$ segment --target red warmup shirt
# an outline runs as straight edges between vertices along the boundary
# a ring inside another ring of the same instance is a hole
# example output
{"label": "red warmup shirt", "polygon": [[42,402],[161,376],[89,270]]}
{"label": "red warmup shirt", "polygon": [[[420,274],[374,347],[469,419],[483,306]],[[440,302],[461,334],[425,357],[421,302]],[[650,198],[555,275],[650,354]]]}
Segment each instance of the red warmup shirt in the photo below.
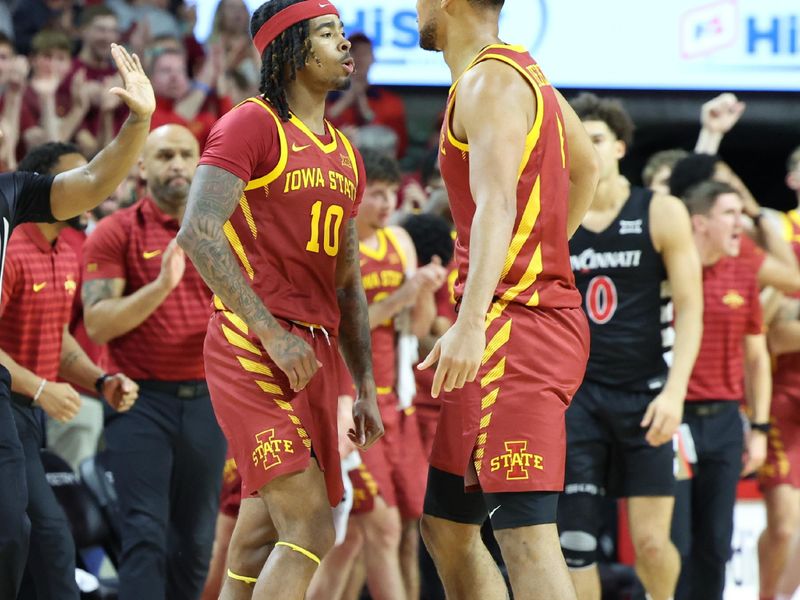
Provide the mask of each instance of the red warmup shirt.
{"label": "red warmup shirt", "polygon": [[68,324],[73,301],[77,291],[77,280],[79,268],[78,258],[68,243],[59,238],[51,245],[33,222],[17,227],[8,244],[7,260],[3,276],[3,293],[0,302],[0,347],[22,366],[39,376],[51,381],[56,380],[59,369],[64,327]]}
{"label": "red warmup shirt", "polygon": [[[211,293],[194,267],[187,258],[185,273],[180,283],[148,318],[136,328],[108,343],[108,371],[122,371],[133,379],[169,381],[204,379],[203,345],[209,317]],[[119,211],[101,220],[84,246],[82,278],[84,282],[100,279],[122,278],[126,281],[123,296],[130,295],[157,278],[161,269],[162,254],[179,229],[178,221],[162,212],[150,198],[144,198],[130,207]]]}
{"label": "red warmup shirt", "polygon": [[739,257],[726,257],[714,264],[703,268],[703,289],[704,295],[703,332],[700,350],[689,382],[686,401],[709,401],[714,400],[741,401],[744,397],[744,342],[747,335],[758,335],[763,333],[763,323],[757,274],[761,262]]}
{"label": "red warmup shirt", "polygon": [[[377,249],[360,243],[360,262],[363,285],[369,305],[377,303],[394,293],[404,282],[405,274],[406,257],[393,231],[389,227],[376,232],[378,245]],[[397,337],[394,319],[389,319],[371,330],[371,342],[374,378],[379,394],[389,394],[394,390],[396,382],[397,357],[396,352]]]}
{"label": "red warmup shirt", "polygon": [[[270,105],[258,98],[250,98],[219,119],[210,135],[200,164],[211,165],[224,169],[247,183],[239,204],[225,227],[225,233],[238,260],[243,274],[271,313],[277,317],[322,326],[332,333],[338,332],[340,316],[336,292],[335,277],[336,265],[349,219],[355,216],[364,190],[364,170],[360,156],[341,133],[326,122],[326,135],[318,136],[294,115],[289,122],[282,122]],[[214,303],[219,310],[223,306],[217,298]]]}

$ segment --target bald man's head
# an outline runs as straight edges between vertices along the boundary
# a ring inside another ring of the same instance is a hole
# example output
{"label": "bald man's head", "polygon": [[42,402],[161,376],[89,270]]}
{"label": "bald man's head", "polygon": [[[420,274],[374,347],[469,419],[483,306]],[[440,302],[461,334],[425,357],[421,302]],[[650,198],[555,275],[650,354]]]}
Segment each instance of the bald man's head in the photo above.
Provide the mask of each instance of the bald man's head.
{"label": "bald man's head", "polygon": [[190,187],[199,159],[199,145],[196,139],[188,129],[180,125],[171,124],[162,126],[152,131],[146,141],[140,163],[140,175],[147,183],[148,191],[155,201],[169,212],[185,205]]}

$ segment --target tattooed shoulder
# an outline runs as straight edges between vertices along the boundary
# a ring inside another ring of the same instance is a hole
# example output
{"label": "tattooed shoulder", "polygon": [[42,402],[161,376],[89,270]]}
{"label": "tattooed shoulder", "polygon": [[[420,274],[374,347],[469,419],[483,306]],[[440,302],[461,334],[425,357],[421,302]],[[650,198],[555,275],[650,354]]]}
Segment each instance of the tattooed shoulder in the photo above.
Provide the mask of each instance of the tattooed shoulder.
{"label": "tattooed shoulder", "polygon": [[223,221],[228,219],[235,208],[244,190],[245,182],[238,177],[221,168],[209,165],[200,165],[197,170],[191,188],[187,216],[198,215],[217,217]]}

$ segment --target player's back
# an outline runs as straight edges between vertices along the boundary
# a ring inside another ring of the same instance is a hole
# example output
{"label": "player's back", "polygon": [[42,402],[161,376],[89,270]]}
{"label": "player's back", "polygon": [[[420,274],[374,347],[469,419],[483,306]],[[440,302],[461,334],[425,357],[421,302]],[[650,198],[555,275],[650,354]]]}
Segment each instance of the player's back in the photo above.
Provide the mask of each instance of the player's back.
{"label": "player's back", "polygon": [[590,319],[591,347],[586,379],[606,385],[638,391],[656,390],[663,386],[668,368],[664,358],[664,344],[671,346],[671,340],[667,339],[671,318],[666,290],[666,271],[661,256],[654,248],[650,232],[649,211],[653,196],[651,191],[634,187],[618,215],[603,231],[593,232],[581,226],[570,241],[571,261],[577,285],[584,299],[584,309]]}
{"label": "player's back", "polygon": [[[532,57],[523,47],[500,44],[489,46],[482,50],[467,70],[484,61],[491,60],[501,61],[518,72],[530,86],[535,96],[535,121],[526,138],[526,144],[517,182],[517,211],[513,236],[495,295],[502,305],[512,302],[532,307],[551,308],[572,308],[580,306],[580,299],[569,264],[567,225],[569,182],[569,157],[564,128],[564,122],[554,90]],[[476,208],[470,187],[470,166],[469,145],[458,140],[450,128],[458,94],[459,80],[450,89],[440,143],[440,168],[447,189],[457,233],[455,256],[459,273],[455,288],[456,299],[462,296],[469,266],[470,231]]]}

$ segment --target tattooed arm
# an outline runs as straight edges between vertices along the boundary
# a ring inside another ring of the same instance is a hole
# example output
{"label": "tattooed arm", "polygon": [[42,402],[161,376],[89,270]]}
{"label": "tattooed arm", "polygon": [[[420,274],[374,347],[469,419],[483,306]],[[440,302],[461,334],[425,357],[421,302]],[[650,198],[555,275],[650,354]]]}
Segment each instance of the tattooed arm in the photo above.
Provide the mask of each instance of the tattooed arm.
{"label": "tattooed arm", "polygon": [[190,192],[187,208],[177,240],[208,285],[224,304],[240,317],[259,338],[270,357],[287,376],[292,389],[296,391],[302,390],[320,366],[310,346],[298,337],[291,334],[282,328],[247,281],[239,266],[223,231],[223,226],[235,209],[244,189],[244,182],[234,175],[218,167],[201,164],[197,169]]}
{"label": "tattooed arm", "polygon": [[355,430],[348,433],[351,440],[361,448],[366,448],[383,435],[383,427],[377,405],[377,399],[372,367],[371,340],[368,309],[365,294],[362,286],[359,259],[359,245],[355,222],[352,218],[348,223],[345,234],[344,253],[339,255],[337,262],[337,297],[341,315],[340,330],[340,348],[354,380],[357,390],[357,398],[354,404],[353,411]]}

